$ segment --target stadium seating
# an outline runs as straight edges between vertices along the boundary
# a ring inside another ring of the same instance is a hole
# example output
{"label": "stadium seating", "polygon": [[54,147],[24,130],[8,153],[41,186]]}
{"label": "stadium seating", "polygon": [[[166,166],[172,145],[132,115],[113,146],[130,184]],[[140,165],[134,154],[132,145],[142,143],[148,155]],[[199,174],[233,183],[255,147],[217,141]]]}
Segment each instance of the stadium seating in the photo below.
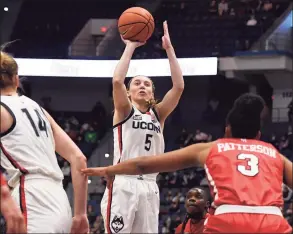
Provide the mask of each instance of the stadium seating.
{"label": "stadium seating", "polygon": [[[258,5],[258,1],[233,1],[228,3],[228,10],[221,15],[218,13],[218,2],[216,2],[216,11],[211,11],[210,1],[205,0],[191,1],[187,0],[175,1],[165,0],[153,14],[156,22],[156,26],[155,33],[146,45],[138,50],[135,58],[156,58],[165,56],[161,48],[162,24],[163,20],[168,20],[173,43],[176,48],[179,57],[224,56],[229,56],[238,50],[245,50],[263,34],[270,26],[275,19],[285,10],[289,3],[289,0],[275,0],[271,9],[267,10],[263,5]],[[12,52],[19,57],[39,57],[54,58],[52,57],[65,58],[68,54],[68,47],[73,39],[90,18],[112,18],[117,19],[123,10],[135,4],[132,0],[122,1],[115,0],[109,1],[100,1],[88,0],[80,1],[76,0],[70,1],[45,0],[41,1],[29,0],[24,2],[12,35],[12,39],[21,39],[21,42],[16,43],[12,48]],[[253,14],[258,22],[253,26],[246,26],[247,22]],[[121,53],[116,56],[120,57]]]}

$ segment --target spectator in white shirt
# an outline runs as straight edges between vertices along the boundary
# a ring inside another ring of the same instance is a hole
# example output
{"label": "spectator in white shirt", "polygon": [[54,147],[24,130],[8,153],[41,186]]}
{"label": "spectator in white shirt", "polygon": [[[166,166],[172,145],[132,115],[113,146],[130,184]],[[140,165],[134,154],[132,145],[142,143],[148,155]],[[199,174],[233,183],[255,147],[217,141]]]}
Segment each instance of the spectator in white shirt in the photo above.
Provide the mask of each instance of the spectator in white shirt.
{"label": "spectator in white shirt", "polygon": [[227,4],[226,0],[221,0],[221,1],[218,5],[218,12],[221,17],[223,14],[227,13],[229,9],[228,8],[228,2]]}
{"label": "spectator in white shirt", "polygon": [[247,26],[255,26],[257,24],[257,20],[256,20],[254,15],[251,15],[250,19],[247,21]]}

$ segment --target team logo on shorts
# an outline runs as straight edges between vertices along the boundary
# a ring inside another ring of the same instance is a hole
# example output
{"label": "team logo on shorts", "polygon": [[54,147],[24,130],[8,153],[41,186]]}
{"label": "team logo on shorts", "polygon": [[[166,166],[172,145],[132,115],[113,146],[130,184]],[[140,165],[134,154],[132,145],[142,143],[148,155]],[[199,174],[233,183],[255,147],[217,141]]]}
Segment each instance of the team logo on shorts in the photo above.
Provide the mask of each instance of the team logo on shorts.
{"label": "team logo on shorts", "polygon": [[122,216],[118,217],[119,216],[115,215],[111,223],[111,225],[112,229],[116,232],[114,233],[117,233],[123,229],[124,225],[123,217]]}

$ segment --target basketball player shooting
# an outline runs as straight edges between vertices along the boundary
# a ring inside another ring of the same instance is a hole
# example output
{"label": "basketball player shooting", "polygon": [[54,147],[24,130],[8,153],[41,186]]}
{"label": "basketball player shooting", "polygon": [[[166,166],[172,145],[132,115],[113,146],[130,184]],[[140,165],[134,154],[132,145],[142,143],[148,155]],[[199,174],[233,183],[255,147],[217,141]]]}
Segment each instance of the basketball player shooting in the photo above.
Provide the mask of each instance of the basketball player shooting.
{"label": "basketball player shooting", "polygon": [[12,233],[26,233],[26,226],[24,220],[24,218],[19,208],[11,196],[9,187],[8,187],[5,179],[1,172],[0,173],[1,186],[0,191],[1,196],[0,199],[0,207],[1,213],[6,221],[7,230],[6,231],[7,234]]}
{"label": "basketball player shooting", "polygon": [[283,204],[282,187],[283,175],[288,186],[292,188],[292,163],[282,155],[270,144],[260,141],[261,115],[265,105],[264,101],[260,96],[251,94],[244,94],[237,99],[227,117],[225,132],[225,138],[209,143],[195,144],[182,149],[151,157],[137,157],[114,166],[95,168],[89,168],[82,171],[87,175],[105,176],[110,178],[116,175],[134,175],[174,171],[199,165],[204,166],[214,200],[210,209],[210,215],[205,224],[204,233],[234,233],[245,230],[246,233],[291,233],[292,229],[282,215],[281,208]]}
{"label": "basketball player shooting", "polygon": [[[150,78],[140,75],[132,78],[127,87],[124,84],[125,79],[132,56],[136,48],[143,45],[144,43],[123,40],[126,46],[122,56],[115,70],[113,80],[114,118],[113,117],[114,153],[114,165],[140,155],[148,156],[163,153],[164,149],[163,129],[165,120],[170,113],[174,110],[178,103],[184,88],[184,83],[181,70],[177,61],[175,53],[171,43],[168,31],[167,23],[165,21],[164,26],[164,35],[162,39],[163,47],[166,51],[170,64],[173,87],[168,92],[160,103],[156,104],[154,97],[154,84]],[[101,203],[101,209],[105,224],[105,230],[109,233],[158,233],[159,195],[159,190],[156,183],[156,174],[151,174],[144,176],[117,176],[113,182],[108,184]]]}
{"label": "basketball player shooting", "polygon": [[[1,110],[1,141],[0,145],[1,149],[1,165],[7,172],[11,179],[7,182],[12,189],[12,196],[17,202],[23,214],[28,233],[72,233],[88,233],[89,229],[86,210],[87,204],[87,186],[88,182],[87,177],[81,174],[80,170],[86,167],[86,158],[65,132],[59,126],[48,113],[35,102],[24,95],[18,96],[17,89],[19,85],[18,66],[15,60],[8,53],[1,52],[0,81],[1,100],[0,104]],[[74,190],[74,216],[72,220],[71,208],[65,191],[62,185],[63,174],[58,165],[55,151],[70,163]]]}

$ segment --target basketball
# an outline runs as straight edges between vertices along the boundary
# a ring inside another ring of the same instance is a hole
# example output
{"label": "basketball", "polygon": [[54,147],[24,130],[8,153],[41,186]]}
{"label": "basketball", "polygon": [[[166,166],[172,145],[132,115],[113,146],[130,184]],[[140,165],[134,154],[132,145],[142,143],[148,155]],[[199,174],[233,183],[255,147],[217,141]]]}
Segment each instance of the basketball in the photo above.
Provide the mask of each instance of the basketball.
{"label": "basketball", "polygon": [[118,21],[118,26],[119,32],[125,40],[144,42],[148,40],[151,36],[153,33],[155,26],[153,17],[150,12],[143,8],[139,7],[132,7],[123,12]]}

